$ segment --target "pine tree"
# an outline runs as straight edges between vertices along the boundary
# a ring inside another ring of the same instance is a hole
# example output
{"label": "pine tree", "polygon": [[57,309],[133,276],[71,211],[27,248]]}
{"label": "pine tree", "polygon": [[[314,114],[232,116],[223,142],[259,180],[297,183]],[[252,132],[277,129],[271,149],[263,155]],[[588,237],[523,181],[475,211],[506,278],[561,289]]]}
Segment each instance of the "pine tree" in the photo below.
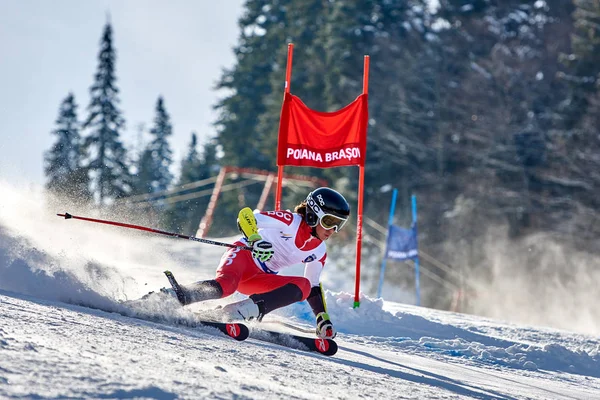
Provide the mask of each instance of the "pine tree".
{"label": "pine tree", "polygon": [[172,135],[172,125],[170,121],[170,117],[165,109],[163,97],[159,96],[156,104],[155,113],[154,124],[149,133],[154,137],[142,153],[138,162],[138,170],[134,184],[133,194],[144,194],[165,191],[172,184],[173,176],[169,169],[172,163],[172,153],[167,138]]}
{"label": "pine tree", "polygon": [[132,180],[132,195],[140,195],[153,193],[152,182],[155,176],[155,172],[153,162],[152,152],[147,149],[144,149],[139,156],[135,163],[136,171],[133,175]]}
{"label": "pine tree", "polygon": [[572,89],[568,101],[566,112],[567,117],[566,124],[567,129],[573,129],[585,113],[590,101],[600,86],[596,84],[600,79],[599,64],[600,66],[600,0],[573,0],[574,7],[573,20],[575,30],[571,37],[572,53],[562,57],[562,61],[569,69],[560,76],[570,83]]}
{"label": "pine tree", "polygon": [[[257,129],[258,119],[266,111],[265,102],[268,95],[272,92],[271,73],[274,69],[279,69],[281,75],[281,61],[286,56],[280,57],[285,46],[282,40],[280,25],[287,25],[286,10],[292,0],[251,0],[246,3],[246,12],[239,22],[241,33],[239,43],[234,49],[237,62],[232,69],[224,71],[216,88],[231,91],[215,107],[219,115],[215,125],[218,132],[217,140],[222,147],[225,159],[229,165],[272,169],[275,161],[271,158],[272,144],[277,140],[273,135],[277,128],[272,126],[267,133]],[[281,100],[281,90],[278,94],[279,105]],[[281,89],[283,78],[279,79]]]}
{"label": "pine tree", "polygon": [[181,185],[192,182],[202,179],[202,175],[200,168],[202,161],[199,153],[197,147],[198,145],[197,134],[192,131],[190,144],[188,147],[188,151],[185,157],[182,161],[181,166],[181,175],[177,185]]}
{"label": "pine tree", "polygon": [[[175,186],[177,188],[181,188],[187,184],[206,179],[218,173],[218,161],[216,155],[216,144],[214,139],[209,140],[204,146],[202,155],[198,151],[198,143],[196,133],[192,133],[191,140],[187,153],[181,163],[181,174]],[[190,235],[195,235],[198,229],[199,223],[207,208],[209,200],[209,196],[202,196],[174,203],[172,207],[168,210],[168,223],[170,228],[184,233]],[[179,195],[193,194],[196,189],[178,192]]]}
{"label": "pine tree", "polygon": [[57,128],[51,132],[57,136],[57,141],[45,155],[45,173],[48,181],[46,186],[50,191],[64,195],[74,200],[87,202],[92,199],[89,190],[89,179],[87,175],[87,171],[82,165],[84,155],[82,147],[82,139],[80,135],[80,123],[77,116],[77,105],[73,94],[69,93],[60,106],[59,115],[56,121]]}
{"label": "pine tree", "polygon": [[92,188],[94,195],[99,203],[103,204],[110,200],[124,197],[129,193],[131,184],[131,176],[128,168],[126,151],[120,139],[121,131],[124,127],[125,122],[117,106],[119,102],[118,95],[119,91],[116,85],[115,67],[116,53],[113,45],[111,23],[107,23],[104,28],[99,55],[99,62],[94,84],[90,87],[91,101],[88,107],[89,115],[85,122],[84,127],[90,129],[90,133],[85,139],[85,146],[89,159],[88,166],[92,180]]}
{"label": "pine tree", "polygon": [[[342,104],[335,102],[335,88],[337,75],[333,72],[339,70],[339,61],[332,58],[330,50],[331,36],[328,31],[333,3],[319,0],[308,0],[303,2],[292,1],[285,5],[284,24],[273,24],[265,35],[276,38],[285,38],[294,45],[293,70],[291,82],[291,92],[301,98],[312,109],[325,112],[337,110],[354,99],[360,92],[350,98],[346,98]],[[261,157],[271,164],[263,169],[271,170],[275,167],[279,123],[287,59],[287,43],[280,40],[275,44],[276,60],[278,67],[274,69],[269,78],[271,90],[263,99],[265,110],[258,120],[256,131],[262,133],[259,139]],[[312,170],[310,174],[321,177],[325,174],[326,170]],[[298,169],[298,173],[309,173],[307,169]],[[274,6],[271,13],[278,10]],[[254,189],[260,189],[257,185]]]}

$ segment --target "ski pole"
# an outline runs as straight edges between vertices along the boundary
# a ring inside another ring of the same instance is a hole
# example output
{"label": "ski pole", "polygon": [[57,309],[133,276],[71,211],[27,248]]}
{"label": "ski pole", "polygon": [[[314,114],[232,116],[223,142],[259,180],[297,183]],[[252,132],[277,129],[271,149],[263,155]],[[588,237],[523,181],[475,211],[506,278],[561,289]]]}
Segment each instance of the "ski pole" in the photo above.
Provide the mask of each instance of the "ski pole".
{"label": "ski pole", "polygon": [[179,234],[155,229],[142,226],[118,222],[84,217],[79,216],[75,216],[65,212],[64,214],[57,214],[57,216],[67,219],[75,219],[92,222],[105,224],[128,228],[140,230],[169,236],[209,244],[252,251],[252,247],[237,245],[221,242]]}

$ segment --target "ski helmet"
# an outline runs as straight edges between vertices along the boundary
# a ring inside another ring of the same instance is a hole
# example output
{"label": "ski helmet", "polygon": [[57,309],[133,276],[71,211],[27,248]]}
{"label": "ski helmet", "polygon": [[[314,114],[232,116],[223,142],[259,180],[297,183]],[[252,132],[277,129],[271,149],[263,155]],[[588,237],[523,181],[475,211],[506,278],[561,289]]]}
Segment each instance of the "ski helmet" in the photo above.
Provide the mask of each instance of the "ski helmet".
{"label": "ski helmet", "polygon": [[335,232],[339,232],[346,222],[350,214],[350,208],[348,203],[344,197],[335,190],[325,187],[321,187],[309,193],[306,199],[306,211],[305,220],[309,226],[316,227],[318,223],[325,229],[335,229]]}

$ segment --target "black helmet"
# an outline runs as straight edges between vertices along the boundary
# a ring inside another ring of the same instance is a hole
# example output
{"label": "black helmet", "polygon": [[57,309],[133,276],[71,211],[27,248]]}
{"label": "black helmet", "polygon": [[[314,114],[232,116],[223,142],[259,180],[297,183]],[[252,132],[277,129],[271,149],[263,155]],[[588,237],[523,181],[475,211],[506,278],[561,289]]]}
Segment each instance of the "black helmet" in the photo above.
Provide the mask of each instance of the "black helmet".
{"label": "black helmet", "polygon": [[306,199],[307,206],[305,220],[310,227],[315,227],[319,222],[324,229],[335,229],[336,233],[344,226],[350,214],[349,204],[341,194],[334,190],[326,187],[321,187],[309,193]]}

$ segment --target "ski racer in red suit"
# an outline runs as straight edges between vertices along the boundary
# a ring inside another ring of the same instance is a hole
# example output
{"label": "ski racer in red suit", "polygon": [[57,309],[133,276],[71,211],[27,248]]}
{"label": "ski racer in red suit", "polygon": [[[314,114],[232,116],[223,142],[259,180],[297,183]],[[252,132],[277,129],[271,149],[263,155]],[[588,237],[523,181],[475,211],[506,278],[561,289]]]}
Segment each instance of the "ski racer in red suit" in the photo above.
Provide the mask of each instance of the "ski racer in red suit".
{"label": "ski racer in red suit", "polygon": [[[274,310],[307,299],[316,317],[316,332],[319,337],[335,338],[336,332],[327,313],[320,277],[327,255],[325,242],[343,227],[350,214],[349,205],[343,196],[335,190],[325,187],[321,187],[309,193],[306,199],[294,208],[294,212],[286,211],[256,211],[252,214],[251,210],[247,209],[249,214],[244,218],[255,224],[255,232],[251,234],[240,219],[244,210],[241,210],[238,225],[245,236],[234,244],[253,247],[251,251],[232,248],[225,252],[216,271],[215,279],[182,286],[184,297],[180,301],[184,305],[199,301],[226,297],[237,291],[243,294],[250,295],[248,299],[224,306],[222,310],[231,320],[261,320],[264,315]],[[300,263],[305,263],[304,276],[281,276],[277,274],[283,269]]]}

